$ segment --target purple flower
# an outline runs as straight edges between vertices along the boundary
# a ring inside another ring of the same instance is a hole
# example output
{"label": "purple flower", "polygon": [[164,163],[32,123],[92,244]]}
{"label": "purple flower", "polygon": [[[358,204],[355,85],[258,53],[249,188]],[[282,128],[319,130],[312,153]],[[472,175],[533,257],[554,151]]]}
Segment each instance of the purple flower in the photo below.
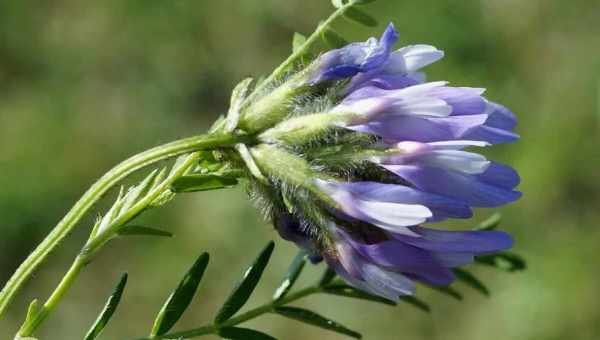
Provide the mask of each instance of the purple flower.
{"label": "purple flower", "polygon": [[334,224],[329,227],[336,239],[336,253],[326,253],[325,260],[349,283],[368,292],[396,301],[399,295],[414,294],[415,287],[414,280],[433,285],[447,286],[456,279],[450,269],[472,263],[474,256],[498,251],[512,247],[513,241],[507,233],[496,231],[472,231],[460,232],[435,230],[419,227],[410,227],[413,236],[403,234],[385,233],[379,234],[376,240],[366,238],[358,233],[352,235]]}
{"label": "purple flower", "polygon": [[[455,279],[451,269],[472,262],[475,256],[511,248],[513,240],[507,233],[495,231],[446,231],[426,228],[421,225],[451,218],[470,218],[475,207],[496,207],[518,200],[522,194],[515,189],[521,180],[514,169],[465,149],[515,141],[520,137],[513,132],[517,119],[510,110],[485,98],[481,88],[447,86],[447,81],[427,82],[418,70],[442,58],[444,53],[429,45],[414,45],[391,51],[398,35],[391,23],[378,41],[374,38],[325,53],[312,64],[311,84],[342,80],[343,89],[335,94],[337,102],[329,111],[297,116],[272,128],[264,152],[254,152],[261,167],[275,173],[282,202],[273,217],[279,235],[307,250],[315,260],[322,258],[343,278],[355,287],[392,300],[415,291],[415,281],[436,285],[449,285]],[[296,138],[277,138],[281,135],[297,134]],[[284,151],[280,144],[291,146]]]}
{"label": "purple flower", "polygon": [[409,141],[430,142],[460,139],[485,141],[493,144],[517,140],[519,136],[511,132],[516,122],[513,114],[501,105],[488,102],[482,95],[484,89],[461,87],[448,87],[445,82],[432,82],[394,90],[386,90],[372,86],[364,87],[352,93],[333,109],[333,112],[351,112],[357,114],[355,121],[345,126],[347,129],[379,136],[389,142]]}
{"label": "purple flower", "polygon": [[516,200],[522,196],[520,192],[513,190],[520,182],[518,174],[511,168],[505,165],[489,161],[482,155],[461,150],[469,146],[486,146],[486,143],[471,141],[458,140],[430,143],[408,142],[397,143],[395,150],[399,153],[373,158],[371,160],[410,183],[413,187],[421,191],[439,195],[460,201],[474,207],[496,207]]}
{"label": "purple flower", "polygon": [[310,83],[314,84],[327,81],[344,79],[353,77],[344,92],[349,93],[363,86],[372,85],[382,88],[399,88],[417,84],[424,81],[424,75],[417,72],[417,70],[434,62],[443,57],[443,52],[429,45],[421,45],[407,46],[393,52],[391,50],[392,46],[398,39],[398,34],[391,23],[390,23],[379,40],[371,38],[365,42],[350,44],[342,48],[329,51],[320,56],[316,62],[317,71],[311,78]]}

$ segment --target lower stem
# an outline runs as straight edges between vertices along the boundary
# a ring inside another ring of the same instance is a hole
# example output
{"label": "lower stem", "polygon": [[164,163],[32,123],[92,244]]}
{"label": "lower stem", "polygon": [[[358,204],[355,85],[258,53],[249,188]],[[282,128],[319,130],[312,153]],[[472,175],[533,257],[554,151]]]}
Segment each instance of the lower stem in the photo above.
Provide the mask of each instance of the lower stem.
{"label": "lower stem", "polygon": [[7,308],[20,288],[40,265],[65,237],[73,230],[77,223],[94,204],[111,188],[120,181],[132,173],[147,166],[163,160],[194,151],[230,146],[242,142],[240,137],[229,134],[211,134],[191,137],[159,146],[136,155],[124,161],[116,166],[99,179],[80,199],[50,233],[27,258],[19,267],[0,292],[0,320],[5,313]]}

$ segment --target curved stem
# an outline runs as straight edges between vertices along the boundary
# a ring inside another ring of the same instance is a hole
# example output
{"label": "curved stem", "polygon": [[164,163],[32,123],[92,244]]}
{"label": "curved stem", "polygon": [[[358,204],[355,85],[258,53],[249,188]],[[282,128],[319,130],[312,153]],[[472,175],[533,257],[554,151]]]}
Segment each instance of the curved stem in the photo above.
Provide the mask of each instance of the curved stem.
{"label": "curved stem", "polygon": [[231,327],[252,319],[267,313],[273,312],[275,308],[300,299],[302,298],[322,291],[323,287],[317,285],[307,287],[278,300],[268,303],[232,318],[220,324],[211,324],[190,330],[171,333],[159,336],[142,338],[136,340],[177,339],[195,337],[212,334],[217,334],[220,328],[227,327]]}
{"label": "curved stem", "polygon": [[73,284],[84,266],[91,261],[91,257],[110,240],[119,229],[137,216],[158,198],[162,193],[168,190],[172,183],[183,175],[197,162],[200,157],[200,152],[194,152],[188,156],[184,162],[173,171],[171,175],[160,183],[160,184],[124,213],[118,218],[111,223],[110,227],[91,238],[77,257],[71,267],[37,315],[31,321],[24,324],[19,332],[19,336],[24,337],[32,336],[35,331],[59,304],[64,295]]}
{"label": "curved stem", "polygon": [[209,149],[228,146],[241,142],[242,137],[235,136],[231,134],[211,134],[191,137],[159,146],[136,155],[124,161],[116,166],[99,179],[95,184],[91,186],[44,240],[38,246],[19,267],[0,292],[0,320],[19,289],[44,260],[73,229],[77,223],[94,204],[111,188],[125,177],[142,168],[165,159],[198,150]]}

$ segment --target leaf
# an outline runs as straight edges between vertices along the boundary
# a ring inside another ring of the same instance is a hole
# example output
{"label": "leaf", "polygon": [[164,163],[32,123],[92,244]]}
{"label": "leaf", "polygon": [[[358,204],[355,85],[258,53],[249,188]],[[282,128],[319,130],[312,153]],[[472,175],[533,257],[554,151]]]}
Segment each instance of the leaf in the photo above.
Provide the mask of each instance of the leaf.
{"label": "leaf", "polygon": [[340,8],[344,6],[343,0],[331,0],[332,5],[336,8]]}
{"label": "leaf", "polygon": [[463,282],[481,293],[486,296],[490,296],[490,292],[486,286],[477,278],[469,272],[463,269],[455,268],[453,271],[458,280]]}
{"label": "leaf", "polygon": [[306,41],[306,37],[303,35],[297,32],[295,32],[293,36],[292,46],[293,48],[293,53],[296,53],[302,46]]}
{"label": "leaf", "polygon": [[363,11],[353,7],[349,7],[343,13],[344,17],[352,21],[362,24],[366,26],[371,27],[377,26],[377,21],[371,16]]}
{"label": "leaf", "polygon": [[306,263],[306,251],[300,250],[292,262],[284,278],[275,292],[273,300],[277,301],[285,296],[293,286],[298,278],[304,267]]}
{"label": "leaf", "polygon": [[324,30],[323,30],[321,38],[323,39],[326,44],[332,48],[340,48],[347,45],[349,43],[335,31],[332,29],[328,28]]}
{"label": "leaf", "polygon": [[29,305],[27,312],[26,317],[22,325],[26,325],[33,321],[37,316],[39,314],[41,305],[38,299],[34,299]]}
{"label": "leaf", "polygon": [[276,307],[275,312],[285,317],[299,321],[329,330],[339,333],[344,334],[357,339],[361,339],[362,338],[361,334],[351,330],[338,323],[309,310],[295,307]]}
{"label": "leaf", "polygon": [[501,221],[502,217],[503,216],[499,213],[494,213],[494,214],[482,222],[474,228],[472,229],[475,230],[493,230],[497,228]]}
{"label": "leaf", "polygon": [[409,296],[407,295],[405,296],[401,296],[400,295],[399,300],[410,304],[428,313],[431,311],[431,310],[428,304],[417,298],[413,296]]}
{"label": "leaf", "polygon": [[237,126],[239,121],[241,105],[245,99],[248,92],[249,87],[253,80],[253,78],[248,77],[243,80],[233,89],[230,101],[230,107],[227,115],[225,127],[225,132],[232,132]]}
{"label": "leaf", "polygon": [[363,292],[352,287],[347,285],[335,285],[326,287],[323,291],[328,294],[339,296],[347,297],[365,300],[375,302],[382,303],[388,305],[395,306],[396,304],[395,302],[381,297]]}
{"label": "leaf", "polygon": [[191,302],[197,290],[199,284],[202,278],[209,261],[209,253],[202,253],[179,283],[177,287],[167,299],[156,318],[151,332],[151,336],[162,335],[169,331],[180,318]]}
{"label": "leaf", "polygon": [[337,275],[335,271],[329,267],[327,267],[322,276],[319,282],[319,286],[323,287],[324,286],[328,285],[336,276]]}
{"label": "leaf", "polygon": [[119,304],[125,287],[127,282],[128,276],[125,272],[121,277],[118,283],[110,297],[108,299],[102,311],[94,323],[85,336],[84,340],[92,340],[97,338],[102,332],[113,315],[117,308]]}
{"label": "leaf", "polygon": [[236,286],[215,317],[215,323],[219,324],[227,320],[237,312],[246,302],[256,287],[269,260],[274,248],[274,243],[272,240],[261,252],[250,267],[246,271],[241,281]]}
{"label": "leaf", "polygon": [[448,286],[440,286],[426,285],[432,289],[449,296],[457,300],[461,301],[464,299],[463,298],[462,294],[457,291],[453,288]]}
{"label": "leaf", "polygon": [[222,338],[236,340],[276,340],[275,338],[267,334],[254,330],[245,328],[235,327],[224,327],[219,330],[219,334]]}
{"label": "leaf", "polygon": [[135,225],[127,225],[118,231],[118,234],[124,236],[152,236],[171,237],[174,235],[167,231],[152,228],[143,226]]}
{"label": "leaf", "polygon": [[526,269],[526,261],[519,255],[513,253],[505,252],[502,252],[494,254],[479,256],[475,257],[475,262],[485,265],[491,266],[505,271],[510,272],[520,271]]}
{"label": "leaf", "polygon": [[238,183],[237,179],[213,174],[190,174],[192,175],[183,176],[177,179],[171,186],[171,190],[176,193],[194,192],[219,189],[232,187]]}

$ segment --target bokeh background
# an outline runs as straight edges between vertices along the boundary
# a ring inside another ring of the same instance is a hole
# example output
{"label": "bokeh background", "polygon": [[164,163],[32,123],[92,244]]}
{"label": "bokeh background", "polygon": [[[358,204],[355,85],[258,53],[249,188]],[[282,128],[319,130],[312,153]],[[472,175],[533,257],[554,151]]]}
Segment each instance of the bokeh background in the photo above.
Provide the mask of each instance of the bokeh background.
{"label": "bokeh background", "polygon": [[[1,284],[93,181],[119,161],[146,148],[178,138],[200,133],[226,108],[230,90],[242,77],[267,73],[289,54],[292,32],[310,33],[317,22],[331,13],[330,2],[323,0],[246,0],[198,1],[186,0],[28,1],[6,0],[0,2],[0,278]],[[521,142],[489,149],[491,156],[514,165],[522,175],[523,200],[502,209],[504,229],[516,235],[516,251],[528,258],[529,270],[510,275],[477,267],[473,270],[486,281],[494,294],[488,299],[462,286],[466,296],[462,304],[422,288],[418,294],[435,308],[429,316],[405,304],[395,308],[333,297],[313,296],[302,303],[363,333],[366,339],[388,340],[405,339],[598,339],[600,335],[600,270],[598,266],[600,205],[600,2],[587,0],[443,0],[381,0],[366,8],[383,23],[374,30],[339,22],[335,28],[351,41],[379,34],[385,22],[394,21],[401,32],[401,43],[429,43],[446,51],[446,59],[427,69],[431,79],[449,79],[456,85],[487,87],[489,98],[504,103],[519,115]],[[103,339],[126,339],[147,334],[157,309],[199,252],[209,251],[213,258],[196,300],[176,329],[195,327],[209,320],[247,264],[269,239],[278,239],[272,227],[261,219],[240,188],[216,192],[181,195],[166,207],[142,217],[150,225],[168,228],[177,235],[174,239],[139,238],[113,242],[84,273],[39,333],[40,339],[81,339],[121,273],[128,270],[131,278],[122,304]],[[10,339],[23,318],[27,303],[35,297],[44,298],[57,283],[86,236],[93,215],[76,230],[27,285],[0,325],[0,339]],[[344,339],[338,335],[271,315],[249,324],[282,339]],[[275,256],[249,306],[267,300],[295,252],[294,246],[278,240]],[[315,280],[322,267],[309,269],[299,285]],[[480,210],[474,222],[446,224],[465,228],[493,212]]]}

